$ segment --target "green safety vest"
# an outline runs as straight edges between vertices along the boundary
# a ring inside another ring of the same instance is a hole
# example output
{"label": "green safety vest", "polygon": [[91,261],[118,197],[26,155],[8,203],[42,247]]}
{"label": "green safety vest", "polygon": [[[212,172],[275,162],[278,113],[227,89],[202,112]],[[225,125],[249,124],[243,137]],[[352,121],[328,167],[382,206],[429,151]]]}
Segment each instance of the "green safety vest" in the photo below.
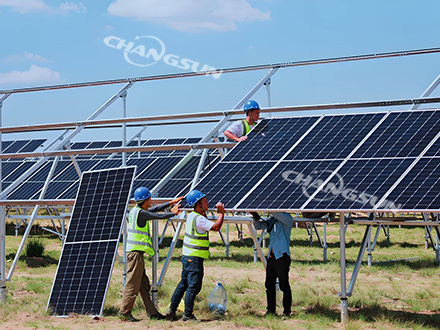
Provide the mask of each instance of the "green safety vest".
{"label": "green safety vest", "polygon": [[[242,135],[243,136],[247,135],[251,130],[251,128],[246,119],[244,119],[243,121],[242,119],[242,124],[243,128]],[[253,126],[254,126],[258,123],[256,123],[254,121]]]}
{"label": "green safety vest", "polygon": [[138,205],[131,210],[129,217],[128,231],[127,244],[127,252],[134,251],[141,251],[146,252],[151,256],[155,254],[152,244],[149,221],[146,222],[146,226],[142,228],[137,226],[137,221],[139,213],[141,209]]}
{"label": "green safety vest", "polygon": [[209,231],[203,234],[199,234],[196,229],[196,221],[201,215],[194,211],[191,212],[186,221],[185,233],[184,237],[183,246],[183,256],[189,256],[200,257],[204,259],[208,259],[210,254],[209,251]]}

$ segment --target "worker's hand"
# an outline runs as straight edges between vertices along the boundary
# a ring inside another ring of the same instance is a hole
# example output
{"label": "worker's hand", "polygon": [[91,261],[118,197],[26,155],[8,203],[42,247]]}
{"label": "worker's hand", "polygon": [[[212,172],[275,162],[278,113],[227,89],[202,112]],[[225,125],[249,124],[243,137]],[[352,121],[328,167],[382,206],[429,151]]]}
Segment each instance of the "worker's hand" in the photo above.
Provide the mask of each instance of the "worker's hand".
{"label": "worker's hand", "polygon": [[243,136],[239,138],[238,138],[237,142],[241,142],[247,140],[248,136]]}
{"label": "worker's hand", "polygon": [[251,212],[251,214],[254,220],[256,221],[260,221],[261,219],[260,215],[256,212]]}
{"label": "worker's hand", "polygon": [[224,214],[225,213],[224,204],[220,202],[218,202],[216,206],[218,212],[222,214]]}
{"label": "worker's hand", "polygon": [[180,213],[180,209],[178,208],[180,208],[180,204],[177,204],[173,206],[171,210],[171,212],[175,214],[176,216]]}
{"label": "worker's hand", "polygon": [[182,197],[179,197],[175,199],[170,202],[170,205],[174,205],[179,203],[183,198],[184,200],[184,196],[180,196]]}

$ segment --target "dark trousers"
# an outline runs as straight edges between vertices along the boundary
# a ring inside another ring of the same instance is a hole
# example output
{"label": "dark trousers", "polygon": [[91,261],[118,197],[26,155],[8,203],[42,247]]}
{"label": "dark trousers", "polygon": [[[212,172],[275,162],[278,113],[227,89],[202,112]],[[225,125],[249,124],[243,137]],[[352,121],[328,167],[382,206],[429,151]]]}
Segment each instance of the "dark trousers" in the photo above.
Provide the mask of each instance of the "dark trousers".
{"label": "dark trousers", "polygon": [[181,280],[177,286],[175,290],[171,299],[170,310],[176,311],[183,296],[186,291],[185,302],[185,309],[184,313],[187,317],[193,315],[194,303],[197,294],[201,291],[203,278],[204,274],[203,261],[205,259],[198,257],[192,257],[182,256],[182,263],[183,267],[181,276]]}
{"label": "dark trousers", "polygon": [[283,293],[283,305],[284,311],[283,313],[288,315],[291,313],[292,297],[291,290],[289,282],[289,273],[291,261],[290,256],[283,254],[283,256],[276,260],[273,256],[269,256],[267,264],[266,273],[266,279],[265,283],[267,299],[267,311],[270,313],[276,313],[276,279],[279,278],[279,285],[280,289]]}

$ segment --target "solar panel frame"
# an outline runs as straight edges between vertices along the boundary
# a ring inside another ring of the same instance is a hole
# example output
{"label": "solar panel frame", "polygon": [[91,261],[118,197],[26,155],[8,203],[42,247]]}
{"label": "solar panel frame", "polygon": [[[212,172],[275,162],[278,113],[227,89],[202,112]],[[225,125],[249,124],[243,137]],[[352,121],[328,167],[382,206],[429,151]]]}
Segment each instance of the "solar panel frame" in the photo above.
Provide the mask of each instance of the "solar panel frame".
{"label": "solar panel frame", "polygon": [[[51,292],[47,305],[47,310],[52,314],[63,316],[72,313],[98,315],[102,313],[120,238],[135,175],[136,167],[131,166],[104,170],[84,172],[81,178],[81,184],[77,192],[70,222]],[[67,291],[63,291],[63,287],[68,287]],[[106,202],[106,208],[101,207]],[[86,288],[82,287],[83,282]]]}

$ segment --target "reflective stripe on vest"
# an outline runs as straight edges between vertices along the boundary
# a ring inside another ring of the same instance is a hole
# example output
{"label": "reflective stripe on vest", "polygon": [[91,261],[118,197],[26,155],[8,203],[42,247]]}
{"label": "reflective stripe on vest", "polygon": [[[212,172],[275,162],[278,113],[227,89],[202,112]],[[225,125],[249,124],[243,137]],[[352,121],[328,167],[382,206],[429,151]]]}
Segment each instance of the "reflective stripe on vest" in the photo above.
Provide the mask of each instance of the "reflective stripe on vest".
{"label": "reflective stripe on vest", "polygon": [[193,210],[188,217],[186,222],[185,233],[183,244],[183,256],[189,256],[200,257],[208,260],[210,254],[209,251],[209,232],[205,232],[204,234],[199,234],[196,229],[196,224],[197,218],[202,216]]}
{"label": "reflective stripe on vest", "polygon": [[[243,120],[242,121],[242,127],[243,125],[242,136],[243,136],[247,135],[251,130],[251,128],[248,123],[246,119],[245,119]],[[256,125],[255,121],[252,126],[254,127]]]}
{"label": "reflective stripe on vest", "polygon": [[150,226],[148,221],[146,221],[146,226],[142,228],[137,226],[137,222],[140,210],[142,209],[138,206],[135,206],[131,211],[129,215],[128,231],[127,244],[127,252],[134,251],[142,251],[146,252],[150,255],[155,255],[152,243],[150,231]]}

